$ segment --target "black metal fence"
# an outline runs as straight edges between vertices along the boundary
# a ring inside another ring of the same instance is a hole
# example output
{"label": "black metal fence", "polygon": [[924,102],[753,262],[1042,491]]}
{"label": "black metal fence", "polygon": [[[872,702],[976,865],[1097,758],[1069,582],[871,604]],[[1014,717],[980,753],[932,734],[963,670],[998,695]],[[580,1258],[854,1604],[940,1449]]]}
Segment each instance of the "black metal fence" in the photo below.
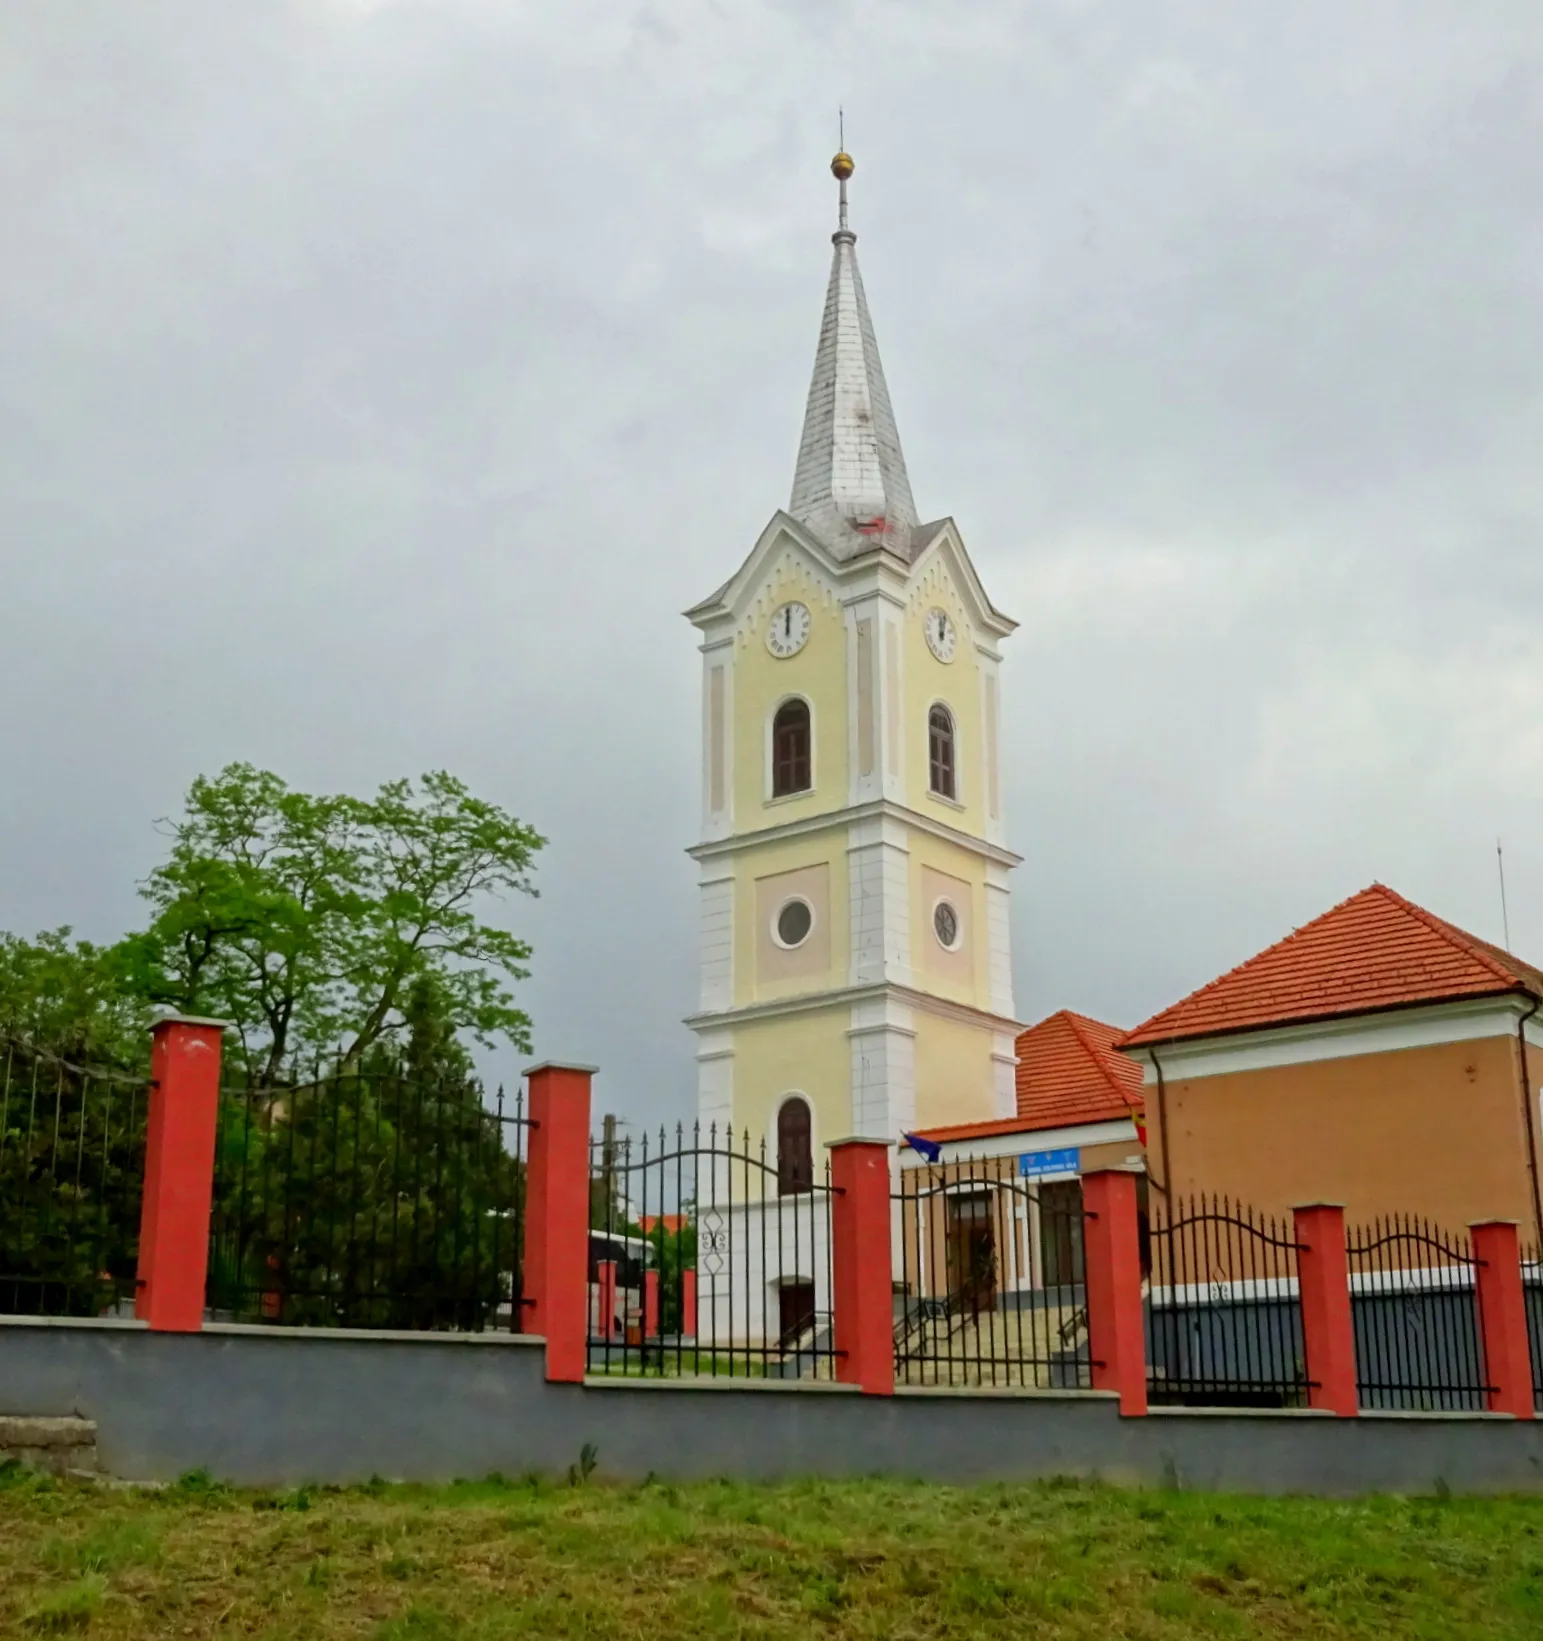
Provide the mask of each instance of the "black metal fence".
{"label": "black metal fence", "polygon": [[466,1331],[521,1330],[526,1130],[523,1089],[507,1102],[501,1088],[490,1104],[476,1083],[455,1080],[437,1083],[409,1079],[394,1066],[377,1064],[361,1069],[339,1069],[290,1086],[223,1090],[219,1116],[207,1293],[210,1310],[220,1319],[293,1325]]}
{"label": "black metal fence", "polygon": [[1356,1351],[1358,1396],[1362,1408],[1411,1411],[1479,1411],[1485,1406],[1487,1385],[1478,1323],[1473,1253],[1467,1236],[1441,1231],[1412,1216],[1392,1216],[1346,1230]]}
{"label": "black metal fence", "polygon": [[1535,1408],[1543,1413],[1543,1250],[1536,1243],[1521,1250],[1525,1308],[1528,1332]]}
{"label": "black metal fence", "polygon": [[1287,1407],[1306,1405],[1310,1384],[1306,1374],[1297,1262],[1299,1247],[1289,1226],[1228,1200],[1202,1197],[1155,1208],[1150,1220],[1150,1279],[1147,1308],[1149,1399],[1153,1405]]}
{"label": "black metal fence", "polygon": [[903,1168],[891,1202],[900,1247],[894,1342],[896,1383],[1089,1389],[1092,1375],[1083,1255],[1084,1213],[1079,1180],[1040,1183],[1019,1177],[1017,1158],[992,1156]]}
{"label": "black metal fence", "polygon": [[19,1045],[0,1042],[0,1313],[85,1317],[132,1310],[139,1234],[148,1083],[115,1071],[83,1068]]}
{"label": "black metal fence", "polygon": [[695,1126],[649,1135],[601,1138],[592,1143],[588,1359],[591,1373],[833,1379],[836,1361],[832,1317],[831,1179],[828,1164],[780,1170],[748,1132]]}

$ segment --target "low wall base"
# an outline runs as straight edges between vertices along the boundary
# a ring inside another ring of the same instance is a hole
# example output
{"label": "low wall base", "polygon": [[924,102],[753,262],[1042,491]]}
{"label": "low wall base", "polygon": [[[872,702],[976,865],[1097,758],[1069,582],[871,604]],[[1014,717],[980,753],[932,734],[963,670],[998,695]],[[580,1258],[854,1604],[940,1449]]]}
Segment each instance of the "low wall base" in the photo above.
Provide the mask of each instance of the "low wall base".
{"label": "low wall base", "polygon": [[0,1319],[0,1415],[93,1419],[103,1471],[129,1480],[169,1480],[194,1469],[235,1484],[349,1483],[377,1477],[428,1482],[500,1473],[563,1475],[592,1444],[601,1478],[738,1479],[887,1476],[954,1483],[1075,1477],[1201,1490],[1315,1494],[1543,1492],[1543,1423],[1485,1415],[1370,1416],[1342,1421],[1323,1414],[1171,1411],[1122,1420],[1115,1399],[1102,1395],[918,1389],[874,1399],[844,1387],[771,1381],[592,1380],[583,1385],[548,1385],[541,1340],[497,1335],[426,1335],[215,1326],[197,1334],[151,1333],[134,1322],[64,1322]]}

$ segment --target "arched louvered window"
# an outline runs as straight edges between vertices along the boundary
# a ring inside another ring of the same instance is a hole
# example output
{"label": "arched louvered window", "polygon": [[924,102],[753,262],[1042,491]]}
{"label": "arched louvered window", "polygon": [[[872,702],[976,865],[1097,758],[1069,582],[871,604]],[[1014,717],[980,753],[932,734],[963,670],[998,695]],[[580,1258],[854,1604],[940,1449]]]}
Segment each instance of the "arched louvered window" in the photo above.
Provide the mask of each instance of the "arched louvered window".
{"label": "arched louvered window", "polygon": [[934,793],[950,799],[956,799],[956,755],[954,722],[948,709],[940,704],[932,706],[929,715],[929,761],[930,789]]}
{"label": "arched louvered window", "polygon": [[774,716],[772,728],[772,796],[778,797],[809,790],[812,784],[811,727],[810,711],[807,702],[798,697],[782,702]]}
{"label": "arched louvered window", "polygon": [[810,1107],[802,1097],[794,1096],[784,1101],[778,1113],[777,1128],[778,1195],[786,1195],[809,1191],[813,1187],[812,1122]]}

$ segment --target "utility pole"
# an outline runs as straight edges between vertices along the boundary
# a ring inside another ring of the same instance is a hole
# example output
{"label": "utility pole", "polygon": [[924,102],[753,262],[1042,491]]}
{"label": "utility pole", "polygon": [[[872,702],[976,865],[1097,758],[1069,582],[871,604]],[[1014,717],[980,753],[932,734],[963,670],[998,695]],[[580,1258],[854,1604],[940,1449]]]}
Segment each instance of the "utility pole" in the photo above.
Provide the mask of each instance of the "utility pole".
{"label": "utility pole", "polygon": [[602,1135],[602,1176],[607,1230],[613,1228],[616,1217],[615,1163],[617,1119],[614,1114],[608,1113],[603,1116]]}

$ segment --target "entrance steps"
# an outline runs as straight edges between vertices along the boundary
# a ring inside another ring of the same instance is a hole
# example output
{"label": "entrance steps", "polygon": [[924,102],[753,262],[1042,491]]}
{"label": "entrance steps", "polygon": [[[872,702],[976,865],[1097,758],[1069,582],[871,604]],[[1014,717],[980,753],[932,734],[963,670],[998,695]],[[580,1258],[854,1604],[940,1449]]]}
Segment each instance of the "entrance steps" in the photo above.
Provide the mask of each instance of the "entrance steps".
{"label": "entrance steps", "polygon": [[0,1416],[0,1464],[13,1463],[58,1475],[74,1474],[99,1475],[96,1421],[75,1417]]}

